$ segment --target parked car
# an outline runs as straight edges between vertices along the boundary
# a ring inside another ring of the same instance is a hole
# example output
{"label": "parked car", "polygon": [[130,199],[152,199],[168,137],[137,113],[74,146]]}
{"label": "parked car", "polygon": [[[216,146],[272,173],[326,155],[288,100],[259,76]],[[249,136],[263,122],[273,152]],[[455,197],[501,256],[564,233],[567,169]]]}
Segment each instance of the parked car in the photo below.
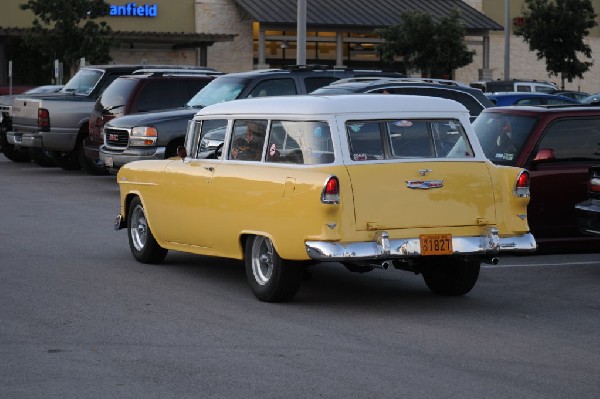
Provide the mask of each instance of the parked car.
{"label": "parked car", "polygon": [[600,164],[595,166],[590,167],[589,171],[588,194],[588,199],[580,203],[575,206],[578,219],[579,230],[582,234],[600,236]]}
{"label": "parked car", "polygon": [[580,102],[586,98],[590,96],[590,94],[585,92],[576,91],[564,90],[557,90],[557,91],[549,93],[550,94],[555,94],[565,96],[571,98]]}
{"label": "parked car", "polygon": [[[83,168],[90,173],[102,173],[105,169],[94,160],[89,160],[84,154],[83,143],[89,132],[89,118],[96,100],[108,85],[119,76],[130,73],[143,68],[147,69],[154,67],[145,65],[91,65],[80,69],[77,73],[65,86],[60,92],[37,96],[33,95],[17,96],[13,99],[12,110],[12,129],[6,133],[7,141],[12,145],[29,148],[37,149],[41,160],[46,164],[44,154],[49,153],[54,163],[66,170],[79,169]],[[191,68],[182,65],[180,69]],[[176,66],[167,66],[172,69]]]}
{"label": "parked car", "polygon": [[[116,178],[120,188],[120,210],[114,228],[126,228],[132,256],[142,263],[161,263],[169,250],[244,260],[249,286],[258,300],[271,302],[291,300],[299,289],[303,268],[311,262],[340,262],[353,272],[367,272],[375,268],[404,270],[422,274],[428,289],[439,295],[464,295],[477,283],[481,261],[496,262],[498,253],[535,251],[536,243],[529,231],[526,212],[529,195],[528,171],[515,167],[497,167],[485,158],[472,129],[467,109],[452,100],[419,96],[390,96],[360,94],[332,96],[292,96],[233,101],[200,109],[187,131],[186,146],[180,158],[129,163],[120,169]],[[225,143],[215,150],[200,152],[198,144],[204,135],[216,129],[226,129]],[[243,154],[245,147],[254,147],[252,152]]]}
{"label": "parked car", "polygon": [[199,109],[210,105],[233,100],[246,98],[305,94],[339,79],[357,76],[405,76],[394,72],[343,69],[329,69],[318,66],[296,66],[283,69],[261,70],[227,74],[216,78],[200,91],[182,108],[154,112],[136,115],[127,115],[111,121],[104,126],[104,143],[100,150],[100,159],[110,171],[115,172],[126,163],[137,160],[150,159],[163,159],[174,154],[178,146],[183,144],[188,123]]}
{"label": "parked car", "polygon": [[429,96],[445,98],[454,100],[465,106],[469,111],[472,119],[479,115],[482,110],[486,108],[495,105],[478,89],[472,88],[462,83],[456,81],[435,79],[405,78],[351,78],[337,81],[314,91],[310,94],[317,95],[350,94],[355,93],[375,93],[398,94]]}
{"label": "parked car", "polygon": [[24,94],[35,94],[54,93],[59,91],[65,86],[63,85],[41,85],[43,86],[38,86],[31,89],[25,91]]}
{"label": "parked car", "polygon": [[544,81],[530,80],[519,80],[516,79],[512,80],[506,80],[484,81],[470,83],[472,87],[478,88],[485,92],[495,93],[496,92],[535,92],[550,93],[557,90],[557,86],[553,83]]}
{"label": "parked car", "polygon": [[214,78],[216,74],[201,70],[196,71],[190,70],[154,69],[130,75],[120,76],[111,83],[97,100],[91,113],[89,121],[89,134],[84,141],[85,156],[91,160],[99,160],[99,150],[104,141],[102,131],[105,123],[117,117],[135,113],[142,113],[185,106],[188,101]]}
{"label": "parked car", "polygon": [[549,105],[572,104],[580,104],[580,102],[571,98],[565,96],[545,93],[535,93],[505,92],[503,93],[485,93],[485,96],[489,98],[496,106],[508,106],[512,105],[516,106],[533,105]]}
{"label": "parked car", "polygon": [[600,93],[594,93],[596,94],[592,94],[582,100],[580,100],[582,104],[600,105]]}
{"label": "parked car", "polygon": [[545,107],[496,107],[485,109],[474,122],[474,127],[484,152],[492,162],[502,165],[526,168],[531,174],[531,199],[528,209],[529,224],[532,232],[544,250],[552,250],[554,245],[561,244],[561,248],[571,247],[590,248],[600,250],[600,240],[583,236],[578,230],[574,206],[587,198],[588,170],[590,166],[600,163],[600,107],[580,106]]}

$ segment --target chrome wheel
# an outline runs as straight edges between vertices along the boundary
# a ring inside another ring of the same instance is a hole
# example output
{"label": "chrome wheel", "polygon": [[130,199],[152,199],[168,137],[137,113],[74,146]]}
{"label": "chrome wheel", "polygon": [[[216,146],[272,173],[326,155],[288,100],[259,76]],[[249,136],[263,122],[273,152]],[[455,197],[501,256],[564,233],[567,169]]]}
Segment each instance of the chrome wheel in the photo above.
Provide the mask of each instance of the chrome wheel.
{"label": "chrome wheel", "polygon": [[156,240],[149,226],[144,207],[139,197],[134,197],[128,207],[127,220],[128,238],[130,249],[135,259],[143,263],[154,264],[162,262],[167,254],[168,250],[160,246]]}
{"label": "chrome wheel", "polygon": [[273,273],[274,263],[274,251],[272,241],[265,237],[259,236],[253,241],[251,255],[253,276],[258,284],[263,285],[268,283]]}
{"label": "chrome wheel", "polygon": [[142,251],[145,247],[148,236],[148,228],[147,221],[145,216],[143,207],[140,205],[136,205],[131,214],[131,226],[130,233],[133,245],[137,251]]}

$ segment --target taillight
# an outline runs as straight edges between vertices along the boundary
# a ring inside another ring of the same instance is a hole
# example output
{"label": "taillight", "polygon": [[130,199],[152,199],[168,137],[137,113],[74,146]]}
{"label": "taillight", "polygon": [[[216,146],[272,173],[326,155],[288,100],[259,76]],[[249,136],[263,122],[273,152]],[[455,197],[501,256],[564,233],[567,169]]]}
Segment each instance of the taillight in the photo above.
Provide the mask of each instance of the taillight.
{"label": "taillight", "polygon": [[592,177],[590,180],[589,184],[590,188],[590,191],[596,192],[600,192],[600,177]]}
{"label": "taillight", "polygon": [[518,197],[530,197],[530,180],[529,171],[524,170],[518,175],[516,183],[514,193]]}
{"label": "taillight", "polygon": [[46,109],[41,108],[39,109],[38,110],[38,127],[43,131],[49,131],[50,129],[50,122],[49,111]]}
{"label": "taillight", "polygon": [[340,202],[339,179],[335,176],[330,176],[326,182],[323,189],[321,197],[321,202],[325,204],[339,204]]}

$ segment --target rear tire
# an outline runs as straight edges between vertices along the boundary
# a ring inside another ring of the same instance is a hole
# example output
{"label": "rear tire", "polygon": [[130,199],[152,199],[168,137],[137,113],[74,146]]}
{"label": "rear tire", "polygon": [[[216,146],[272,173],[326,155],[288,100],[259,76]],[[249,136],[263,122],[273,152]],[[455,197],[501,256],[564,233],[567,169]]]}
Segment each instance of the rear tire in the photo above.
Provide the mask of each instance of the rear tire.
{"label": "rear tire", "polygon": [[6,158],[14,162],[21,163],[30,162],[31,160],[28,149],[20,147],[15,147],[15,145],[9,143],[6,136],[6,132],[10,130],[12,125],[10,121],[10,117],[0,115],[0,119],[4,119],[0,123],[0,152],[4,153]]}
{"label": "rear tire", "polygon": [[78,159],[76,154],[74,151],[66,153],[61,152],[57,151],[54,151],[50,154],[53,160],[56,164],[58,166],[64,170],[72,171],[82,169]]}
{"label": "rear tire", "polygon": [[299,290],[303,274],[303,270],[301,262],[286,261],[280,258],[274,247],[272,242],[269,238],[262,236],[253,236],[248,238],[245,247],[245,264],[247,280],[253,293],[260,301],[267,302],[283,302],[291,300]]}
{"label": "rear tire", "polygon": [[444,258],[436,261],[426,267],[422,274],[425,282],[429,289],[435,294],[445,296],[459,296],[467,294],[474,287],[479,275],[481,261],[475,260],[467,260],[459,258]]}
{"label": "rear tire", "polygon": [[30,162],[31,160],[28,149],[18,148],[13,145],[3,141],[0,146],[6,158],[14,162],[19,163],[23,163]]}
{"label": "rear tire", "polygon": [[43,150],[40,148],[30,148],[28,152],[31,160],[38,165],[44,167],[53,167],[57,166],[56,164],[48,152]]}
{"label": "rear tire", "polygon": [[128,238],[130,249],[135,259],[142,263],[150,264],[154,264],[162,262],[169,251],[161,247],[155,239],[147,221],[144,208],[139,197],[135,197],[132,201],[128,209],[127,226]]}

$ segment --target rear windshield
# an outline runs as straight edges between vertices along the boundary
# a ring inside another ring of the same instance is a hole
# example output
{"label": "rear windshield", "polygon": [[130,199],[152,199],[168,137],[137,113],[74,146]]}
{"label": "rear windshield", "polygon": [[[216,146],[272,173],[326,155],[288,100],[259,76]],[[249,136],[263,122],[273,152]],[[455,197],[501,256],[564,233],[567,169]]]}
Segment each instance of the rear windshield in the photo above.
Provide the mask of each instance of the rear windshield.
{"label": "rear windshield", "polygon": [[104,114],[116,115],[122,115],[124,112],[124,108],[131,93],[137,85],[138,80],[125,78],[117,78],[108,86],[97,101],[96,103],[95,110]]}
{"label": "rear windshield", "polygon": [[518,155],[536,123],[536,117],[496,113],[482,113],[473,123],[474,129],[486,156],[494,163],[513,166],[514,165]]}
{"label": "rear windshield", "polygon": [[463,127],[458,120],[436,120],[403,119],[399,120],[375,120],[347,121],[346,126],[350,147],[351,160],[358,161],[411,158],[467,158],[474,157],[473,151]]}
{"label": "rear windshield", "polygon": [[247,84],[247,80],[238,78],[221,77],[214,80],[207,85],[188,101],[187,106],[189,107],[200,108],[219,103],[233,100],[237,98]]}
{"label": "rear windshield", "polygon": [[103,71],[99,70],[82,68],[78,71],[67,83],[61,91],[71,93],[85,95],[90,94],[100,80],[103,74]]}

